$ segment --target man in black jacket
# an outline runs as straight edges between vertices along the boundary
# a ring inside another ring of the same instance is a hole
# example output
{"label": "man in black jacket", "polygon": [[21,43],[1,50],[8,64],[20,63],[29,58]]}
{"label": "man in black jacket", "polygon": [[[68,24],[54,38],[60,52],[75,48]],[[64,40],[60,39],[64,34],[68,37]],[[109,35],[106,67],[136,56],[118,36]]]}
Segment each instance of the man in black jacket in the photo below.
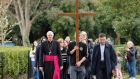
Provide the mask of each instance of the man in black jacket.
{"label": "man in black jacket", "polygon": [[[86,74],[85,67],[85,63],[84,63],[86,59],[87,55],[86,51],[87,53],[87,45],[85,43],[81,42],[79,42],[79,46],[76,46],[76,41],[72,41],[74,42],[70,42],[68,46],[68,54],[70,57],[70,69],[69,67],[70,71],[69,69],[70,73],[70,79],[78,79],[76,78],[80,79],[84,79],[85,77],[85,72]],[[79,60],[80,61],[76,62],[76,49],[80,50],[79,51]],[[76,37],[76,34],[75,35]]]}
{"label": "man in black jacket", "polygon": [[35,61],[35,65],[34,69],[38,72],[39,72],[39,79],[43,79],[43,73],[45,72],[40,71],[38,65],[39,67],[39,56],[41,47],[41,43],[45,41],[46,41],[46,37],[42,37],[41,40],[40,44],[37,46],[36,52],[35,56],[36,54]]}
{"label": "man in black jacket", "polygon": [[99,44],[95,45],[93,50],[92,63],[92,75],[95,75],[96,77],[96,79],[111,79],[112,77],[112,73],[116,72],[115,71],[115,67],[117,64],[117,58],[114,50],[112,46],[113,45],[111,45],[107,43],[106,42],[106,35],[102,33],[100,34],[99,35]]}
{"label": "man in black jacket", "polygon": [[86,51],[87,55],[85,63],[86,74],[85,79],[92,79],[91,70],[91,61],[93,50],[93,46],[94,48],[93,42],[89,40],[88,39],[87,33],[85,31],[81,31],[80,36],[80,41],[86,44],[87,46],[87,53]]}

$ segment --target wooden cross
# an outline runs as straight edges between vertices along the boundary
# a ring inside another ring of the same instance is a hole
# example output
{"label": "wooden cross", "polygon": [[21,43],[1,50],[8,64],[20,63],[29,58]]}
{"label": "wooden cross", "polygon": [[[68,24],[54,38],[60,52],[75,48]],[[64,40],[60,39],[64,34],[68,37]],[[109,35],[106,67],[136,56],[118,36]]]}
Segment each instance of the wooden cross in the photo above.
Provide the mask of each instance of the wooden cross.
{"label": "wooden cross", "polygon": [[[76,46],[79,46],[79,16],[95,16],[97,14],[93,13],[89,12],[91,13],[79,13],[78,10],[79,2],[80,1],[76,0],[75,4],[76,8],[75,9],[75,13],[59,13],[58,16],[75,16],[76,20],[75,22],[76,28],[75,26],[76,32]],[[76,49],[76,62],[80,61],[79,60],[79,49]]]}

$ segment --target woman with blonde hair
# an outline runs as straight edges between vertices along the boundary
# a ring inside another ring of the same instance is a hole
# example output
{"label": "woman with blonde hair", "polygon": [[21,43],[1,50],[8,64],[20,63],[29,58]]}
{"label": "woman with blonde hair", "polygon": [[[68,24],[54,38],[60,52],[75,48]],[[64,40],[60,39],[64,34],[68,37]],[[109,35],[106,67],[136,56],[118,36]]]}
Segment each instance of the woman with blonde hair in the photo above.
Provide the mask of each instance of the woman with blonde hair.
{"label": "woman with blonde hair", "polygon": [[133,42],[132,41],[128,41],[127,44],[127,48],[125,49],[126,51],[126,56],[125,57],[127,61],[128,74],[129,74],[130,79],[136,79],[136,57],[137,51],[135,47]]}

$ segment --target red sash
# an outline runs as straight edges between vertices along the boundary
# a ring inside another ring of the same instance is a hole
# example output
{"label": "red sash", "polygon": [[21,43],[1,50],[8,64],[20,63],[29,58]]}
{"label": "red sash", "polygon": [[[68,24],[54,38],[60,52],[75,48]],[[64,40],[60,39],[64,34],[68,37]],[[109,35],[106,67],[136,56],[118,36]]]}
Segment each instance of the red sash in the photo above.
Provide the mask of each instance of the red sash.
{"label": "red sash", "polygon": [[53,61],[54,63],[54,70],[53,79],[60,79],[60,68],[58,62],[58,56],[56,56],[44,55],[44,61]]}

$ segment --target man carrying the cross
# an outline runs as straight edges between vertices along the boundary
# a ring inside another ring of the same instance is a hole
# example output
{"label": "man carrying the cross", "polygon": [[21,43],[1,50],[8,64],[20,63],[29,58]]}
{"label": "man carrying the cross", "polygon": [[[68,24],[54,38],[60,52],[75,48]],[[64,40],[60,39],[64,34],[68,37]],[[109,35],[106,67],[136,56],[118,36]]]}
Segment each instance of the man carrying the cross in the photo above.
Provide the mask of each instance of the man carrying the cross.
{"label": "man carrying the cross", "polygon": [[47,41],[46,41],[41,44],[41,48],[39,56],[39,68],[42,72],[44,75],[44,79],[60,79],[60,69],[61,69],[63,68],[62,63],[62,59],[60,51],[60,46],[58,42],[54,40],[53,41],[54,33],[52,31],[48,31],[47,34]]}
{"label": "man carrying the cross", "polygon": [[[68,54],[70,57],[70,69],[69,67],[70,75],[70,79],[84,79],[85,77],[85,73],[86,73],[84,61],[86,60],[87,53],[85,52],[87,52],[87,48],[86,44],[85,44],[81,42],[79,42],[79,46],[76,46],[76,41],[71,42],[68,46]],[[80,50],[79,51],[79,60],[80,61],[76,62],[76,52],[77,54],[76,49]],[[75,37],[76,39],[76,35],[75,33]]]}

